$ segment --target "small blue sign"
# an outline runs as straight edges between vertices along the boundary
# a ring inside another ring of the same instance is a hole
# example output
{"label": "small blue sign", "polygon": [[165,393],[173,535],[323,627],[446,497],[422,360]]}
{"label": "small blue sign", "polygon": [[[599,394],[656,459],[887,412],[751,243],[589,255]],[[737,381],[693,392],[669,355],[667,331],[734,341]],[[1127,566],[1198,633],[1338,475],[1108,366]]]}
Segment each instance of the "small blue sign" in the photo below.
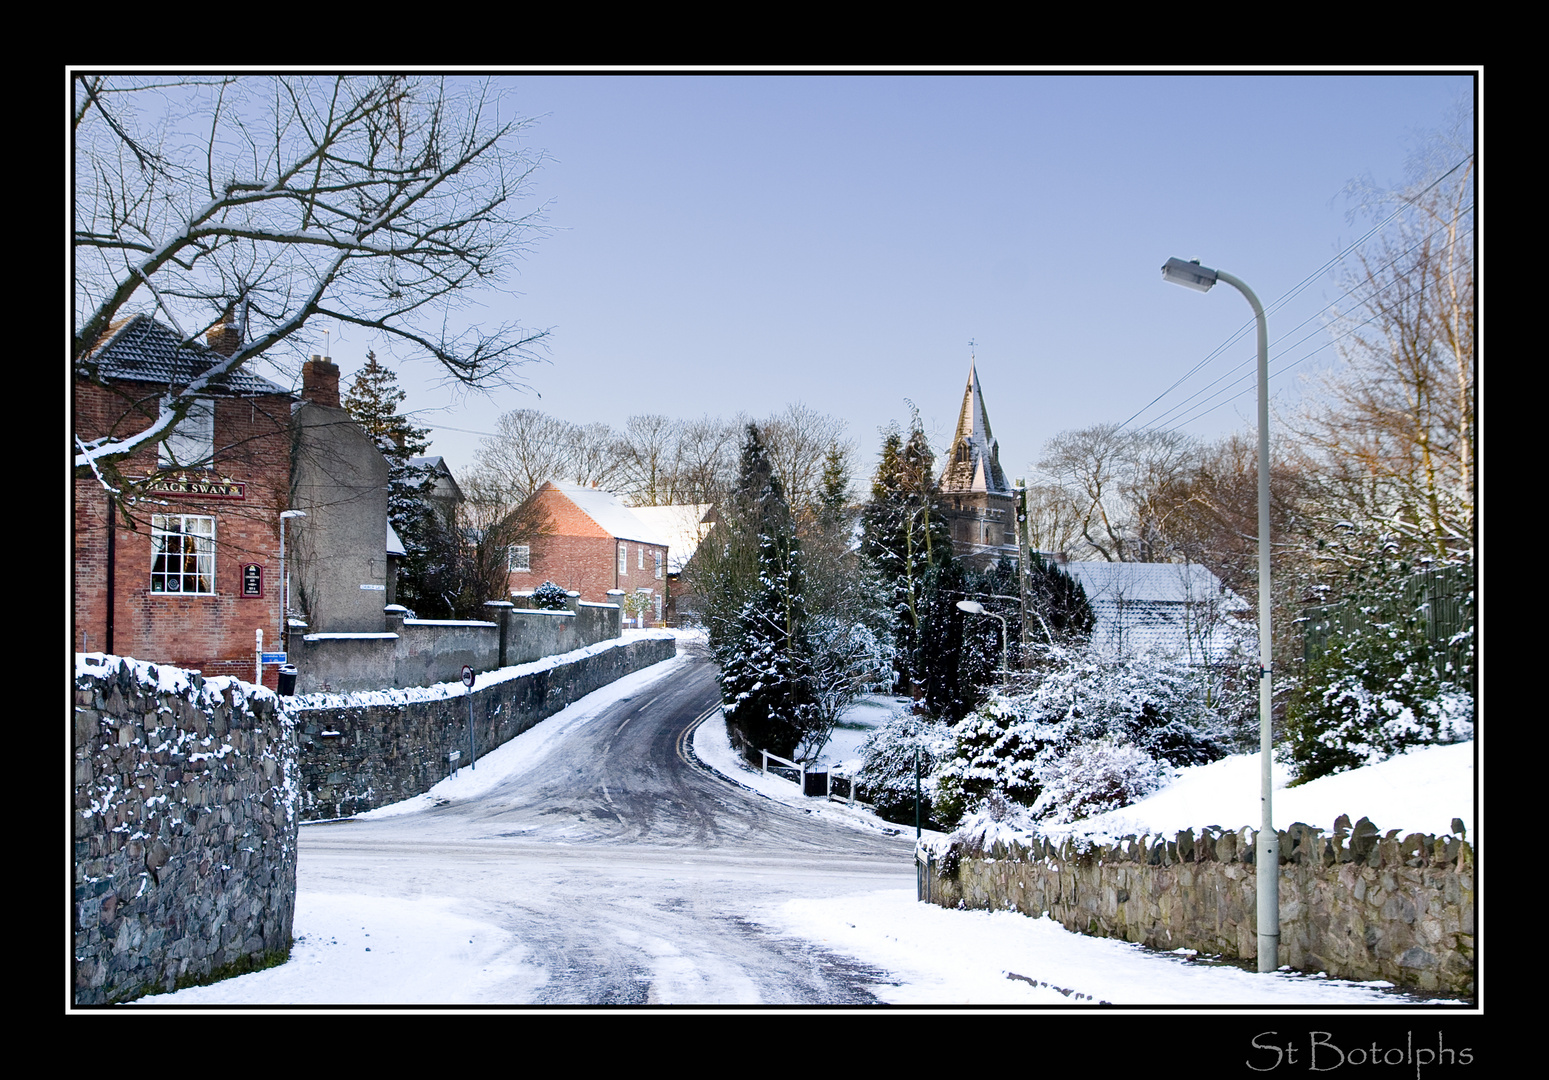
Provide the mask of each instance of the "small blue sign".
{"label": "small blue sign", "polygon": [[287,653],[283,652],[270,653],[264,651],[260,656],[262,664],[277,664],[282,665],[287,663]]}

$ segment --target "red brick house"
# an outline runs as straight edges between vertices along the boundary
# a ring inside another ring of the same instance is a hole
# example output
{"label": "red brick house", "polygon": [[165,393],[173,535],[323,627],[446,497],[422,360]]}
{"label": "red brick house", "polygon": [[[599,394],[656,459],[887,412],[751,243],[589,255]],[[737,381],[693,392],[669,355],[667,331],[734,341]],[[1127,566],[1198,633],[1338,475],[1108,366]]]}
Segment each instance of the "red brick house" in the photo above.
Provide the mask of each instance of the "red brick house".
{"label": "red brick house", "polygon": [[509,559],[509,581],[512,594],[529,592],[547,580],[579,594],[581,600],[594,603],[615,602],[618,598],[607,595],[612,590],[644,594],[650,599],[645,623],[660,623],[665,603],[668,543],[612,494],[602,489],[547,482],[531,497],[548,517],[552,530],[529,545],[512,548]]}
{"label": "red brick house", "polygon": [[[96,478],[73,482],[73,638],[76,649],[112,653],[253,679],[258,631],[263,630],[265,650],[279,649],[279,516],[290,498],[292,394],[285,388],[240,370],[213,382],[165,444],[148,446],[119,466],[125,479],[153,478],[125,515],[113,515],[108,494]],[[213,348],[181,342],[179,335],[148,317],[138,315],[114,327],[88,358],[93,378],[78,371],[73,390],[73,433],[83,439],[132,435],[154,421],[168,387],[184,387],[236,348],[240,338],[234,326],[220,324],[209,333]]]}

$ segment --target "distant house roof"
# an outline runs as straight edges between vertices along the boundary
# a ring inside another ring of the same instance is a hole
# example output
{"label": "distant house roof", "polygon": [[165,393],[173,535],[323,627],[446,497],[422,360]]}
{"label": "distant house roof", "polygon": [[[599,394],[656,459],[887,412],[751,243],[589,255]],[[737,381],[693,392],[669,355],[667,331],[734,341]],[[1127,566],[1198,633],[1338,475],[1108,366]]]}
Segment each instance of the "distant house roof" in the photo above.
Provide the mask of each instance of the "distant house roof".
{"label": "distant house roof", "polygon": [[565,483],[551,482],[546,485],[566,497],[607,534],[616,539],[622,539],[671,548],[668,539],[621,502],[616,495],[603,489]]}
{"label": "distant house roof", "polygon": [[682,504],[678,505],[629,508],[631,513],[640,519],[659,536],[663,537],[668,547],[668,572],[676,574],[681,572],[710,528],[705,519],[713,504]]}
{"label": "distant house roof", "polygon": [[1093,561],[1062,563],[1061,567],[1082,585],[1096,618],[1092,642],[1107,653],[1161,651],[1188,659],[1222,661],[1233,655],[1252,633],[1236,615],[1250,610],[1249,605],[1221,582],[1207,567],[1197,564],[1139,563]]}
{"label": "distant house roof", "polygon": [[[221,354],[199,343],[184,343],[174,331],[148,316],[138,314],[111,329],[86,360],[97,369],[98,377],[185,386],[225,358]],[[212,381],[208,391],[217,394],[250,395],[289,395],[291,390],[240,369]]]}
{"label": "distant house roof", "polygon": [[461,502],[465,496],[442,456],[438,455],[412,457],[407,461],[411,467],[427,469],[434,477],[434,489],[432,493],[434,497]]}

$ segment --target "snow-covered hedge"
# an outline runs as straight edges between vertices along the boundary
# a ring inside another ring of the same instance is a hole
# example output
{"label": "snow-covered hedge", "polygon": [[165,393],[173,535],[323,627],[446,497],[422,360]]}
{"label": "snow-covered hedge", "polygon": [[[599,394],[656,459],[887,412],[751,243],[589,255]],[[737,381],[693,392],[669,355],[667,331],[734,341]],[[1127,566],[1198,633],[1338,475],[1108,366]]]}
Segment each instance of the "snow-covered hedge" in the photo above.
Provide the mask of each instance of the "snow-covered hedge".
{"label": "snow-covered hedge", "polygon": [[1409,577],[1390,572],[1360,604],[1361,619],[1340,630],[1308,668],[1287,709],[1287,741],[1280,751],[1295,773],[1297,783],[1379,762],[1414,747],[1467,741],[1475,734],[1473,593],[1466,594],[1461,608],[1468,625],[1443,643],[1432,640],[1427,598],[1408,586]]}
{"label": "snow-covered hedge", "polygon": [[932,819],[934,800],[934,774],[943,757],[951,753],[952,745],[947,724],[912,715],[901,709],[867,736],[860,750],[863,764],[856,778],[866,800],[875,804],[879,816],[898,823],[914,824],[917,751],[920,774],[921,815],[926,819]]}
{"label": "snow-covered hedge", "polygon": [[1221,758],[1243,703],[1239,698],[1206,691],[1203,672],[1163,655],[1140,655],[1113,660],[1083,648],[1053,651],[1048,665],[1027,688],[995,696],[952,728],[954,747],[935,775],[938,818],[953,823],[995,794],[1042,815],[1068,820],[1067,802],[1087,805],[1122,798],[1121,806],[1155,789],[1166,766],[1203,764]]}

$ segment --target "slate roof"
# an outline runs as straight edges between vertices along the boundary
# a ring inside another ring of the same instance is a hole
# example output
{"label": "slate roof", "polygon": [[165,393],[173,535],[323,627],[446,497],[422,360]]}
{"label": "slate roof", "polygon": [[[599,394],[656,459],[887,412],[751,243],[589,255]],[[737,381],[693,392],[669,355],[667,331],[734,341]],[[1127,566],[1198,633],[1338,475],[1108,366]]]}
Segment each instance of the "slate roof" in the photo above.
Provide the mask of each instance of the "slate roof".
{"label": "slate roof", "polygon": [[1097,647],[1111,653],[1159,651],[1197,662],[1224,662],[1238,654],[1252,656],[1257,631],[1240,617],[1251,610],[1245,600],[1230,590],[1207,567],[1197,564],[1135,563],[1088,561],[1062,563],[1061,568],[1082,584],[1096,618],[1092,641]]}
{"label": "slate roof", "polygon": [[985,491],[1009,494],[1011,489],[998,460],[998,442],[992,435],[974,362],[971,360],[969,376],[952,444],[948,451],[947,463],[941,475],[939,486],[944,493],[959,491]]}
{"label": "slate roof", "polygon": [[[200,343],[183,344],[175,332],[148,316],[137,315],[113,328],[87,359],[87,364],[94,366],[100,378],[183,386],[225,358]],[[237,395],[291,395],[291,390],[240,369],[212,382],[208,388],[209,393]]]}

